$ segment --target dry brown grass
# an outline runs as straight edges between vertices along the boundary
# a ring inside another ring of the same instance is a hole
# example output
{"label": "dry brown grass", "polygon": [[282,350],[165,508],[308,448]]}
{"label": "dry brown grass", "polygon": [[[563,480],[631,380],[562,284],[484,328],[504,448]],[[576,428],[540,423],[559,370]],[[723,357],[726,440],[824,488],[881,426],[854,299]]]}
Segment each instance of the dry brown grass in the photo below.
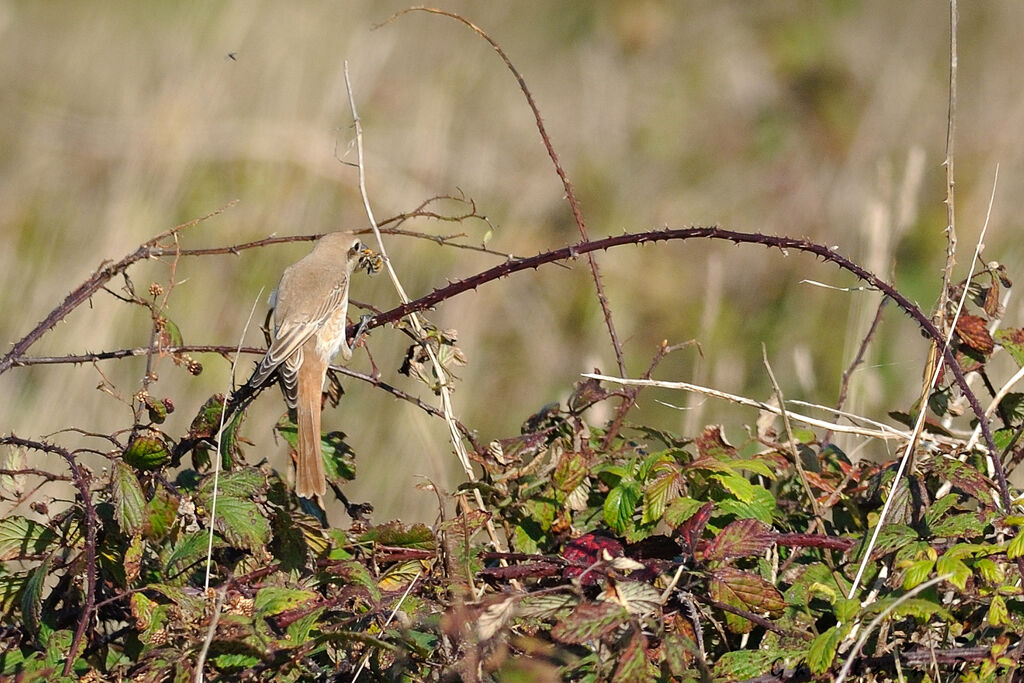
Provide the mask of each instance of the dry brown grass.
{"label": "dry brown grass", "polygon": [[[349,59],[366,136],[370,193],[379,217],[407,210],[431,195],[463,189],[497,226],[493,248],[525,255],[576,239],[570,213],[516,85],[488,47],[462,27],[437,17],[415,14],[373,31],[400,3],[313,3],[294,9],[268,2],[169,5],[124,3],[97,8],[70,2],[0,5],[0,224],[6,248],[0,251],[0,340],[18,339],[99,264],[172,225],[240,198],[238,206],[186,236],[189,247],[363,225],[354,172],[333,157],[351,138],[341,61]],[[662,225],[702,223],[812,237],[884,272],[894,267],[899,283],[927,309],[938,292],[942,253],[948,30],[945,6],[921,2],[757,6],[743,3],[450,4],[498,38],[527,79],[583,206],[592,236]],[[660,341],[699,338],[705,353],[681,352],[660,367],[664,379],[693,378],[722,390],[767,398],[771,393],[759,356],[763,340],[787,397],[830,403],[842,371],[873,313],[876,295],[839,293],[799,284],[801,277],[853,285],[802,256],[786,259],[751,248],[691,244],[616,252],[599,258],[630,368],[638,375]],[[615,367],[588,273],[583,265],[518,277],[453,301],[432,316],[437,325],[456,327],[470,360],[454,398],[459,417],[488,439],[515,431],[526,410],[563,396],[581,371]],[[957,177],[960,244],[971,244],[984,217],[995,163],[1003,165],[985,258],[1001,260],[1019,277],[1023,252],[1016,223],[1024,187],[1024,5],[1005,3],[961,7]],[[362,470],[349,495],[374,502],[381,517],[430,517],[434,499],[409,493],[419,474],[452,488],[460,480],[441,422],[351,381],[345,403],[324,421],[349,433]],[[180,263],[170,309],[189,342],[234,344],[256,294],[307,248],[290,246]],[[101,375],[88,366],[16,370],[0,377],[0,431],[36,436],[72,424],[102,432],[125,426],[130,411],[94,388]],[[916,397],[925,345],[910,324],[887,315],[855,396],[855,411],[873,416]],[[32,350],[37,353],[67,353],[145,344],[148,329],[143,314],[100,295]],[[403,239],[390,250],[411,295],[493,263],[493,259]],[[164,362],[157,390],[179,401],[169,433],[181,433],[201,401],[227,383],[228,362],[209,357],[199,380]],[[272,446],[269,429],[283,406],[267,393],[249,416],[250,456],[283,464],[283,448]],[[386,375],[394,373],[404,341],[391,330],[376,330],[369,345]],[[136,389],[142,360],[100,366],[127,394]],[[355,297],[388,308],[395,300],[385,280],[358,282]],[[132,274],[138,287],[168,279],[166,264],[154,263]],[[917,191],[900,193],[913,154],[924,154]],[[699,421],[723,419],[729,409],[707,405]],[[685,418],[666,410],[661,421],[677,429]],[[722,272],[716,297],[706,291],[716,267]],[[1007,320],[1021,322],[1020,305],[1012,298]],[[461,227],[478,240],[486,226],[467,224]],[[419,229],[448,232],[451,227],[421,222]]]}

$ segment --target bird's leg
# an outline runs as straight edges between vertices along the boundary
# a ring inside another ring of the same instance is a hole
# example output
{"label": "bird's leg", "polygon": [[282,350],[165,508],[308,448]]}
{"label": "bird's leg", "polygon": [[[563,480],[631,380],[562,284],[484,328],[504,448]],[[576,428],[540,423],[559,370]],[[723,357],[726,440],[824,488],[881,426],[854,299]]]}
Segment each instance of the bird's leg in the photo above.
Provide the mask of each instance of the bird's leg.
{"label": "bird's leg", "polygon": [[360,340],[373,317],[371,314],[364,314],[360,316],[359,325],[348,347],[350,353],[353,352],[357,344]]}

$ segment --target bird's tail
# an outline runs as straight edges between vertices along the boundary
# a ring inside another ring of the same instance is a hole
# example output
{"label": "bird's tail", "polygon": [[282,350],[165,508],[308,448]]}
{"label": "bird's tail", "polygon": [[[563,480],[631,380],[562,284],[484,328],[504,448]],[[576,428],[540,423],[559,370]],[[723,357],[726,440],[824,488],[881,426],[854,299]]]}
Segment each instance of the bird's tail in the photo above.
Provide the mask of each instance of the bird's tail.
{"label": "bird's tail", "polygon": [[321,449],[321,400],[324,372],[326,364],[320,362],[315,353],[308,353],[298,373],[298,381],[296,409],[296,418],[298,438],[296,469],[296,494],[301,497],[312,498],[316,495],[323,496],[326,492],[326,478]]}

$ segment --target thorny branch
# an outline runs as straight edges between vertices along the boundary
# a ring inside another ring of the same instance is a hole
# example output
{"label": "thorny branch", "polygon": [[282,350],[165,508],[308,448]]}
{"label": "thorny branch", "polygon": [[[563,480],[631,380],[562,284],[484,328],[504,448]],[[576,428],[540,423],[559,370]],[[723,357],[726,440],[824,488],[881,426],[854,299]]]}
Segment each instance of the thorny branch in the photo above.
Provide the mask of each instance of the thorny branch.
{"label": "thorny branch", "polygon": [[[407,13],[418,11],[444,16],[464,24],[489,43],[505,64],[507,68],[516,80],[533,114],[536,126],[548,154],[561,181],[576,224],[583,242],[589,242],[590,238],[577,200],[572,186],[564,170],[544,125],[540,111],[523,77],[500,45],[483,29],[458,14],[435,8],[417,7],[403,10],[393,15],[385,23],[389,22]],[[613,347],[619,372],[624,377],[626,372],[623,351],[613,320],[611,310],[603,286],[598,265],[592,252],[587,252],[588,262],[595,285],[597,295]]]}
{"label": "thorny branch", "polygon": [[72,478],[83,503],[85,529],[86,533],[85,547],[86,596],[84,605],[63,670],[63,675],[68,676],[75,661],[88,625],[91,620],[96,598],[97,580],[96,552],[97,548],[97,516],[92,503],[87,472],[80,467],[71,452],[59,446],[41,441],[34,441],[11,435],[0,437],[0,444],[13,445],[59,455],[66,461],[72,474]]}

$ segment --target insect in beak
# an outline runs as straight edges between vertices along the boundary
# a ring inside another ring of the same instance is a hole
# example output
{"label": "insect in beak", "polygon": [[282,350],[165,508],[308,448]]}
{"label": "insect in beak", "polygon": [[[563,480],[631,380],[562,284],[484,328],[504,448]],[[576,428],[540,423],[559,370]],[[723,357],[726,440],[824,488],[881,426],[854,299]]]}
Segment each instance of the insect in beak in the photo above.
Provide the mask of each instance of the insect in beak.
{"label": "insect in beak", "polygon": [[371,275],[375,274],[383,268],[383,259],[380,255],[368,248],[365,248],[360,251],[358,263],[358,268],[365,268],[367,273]]}

